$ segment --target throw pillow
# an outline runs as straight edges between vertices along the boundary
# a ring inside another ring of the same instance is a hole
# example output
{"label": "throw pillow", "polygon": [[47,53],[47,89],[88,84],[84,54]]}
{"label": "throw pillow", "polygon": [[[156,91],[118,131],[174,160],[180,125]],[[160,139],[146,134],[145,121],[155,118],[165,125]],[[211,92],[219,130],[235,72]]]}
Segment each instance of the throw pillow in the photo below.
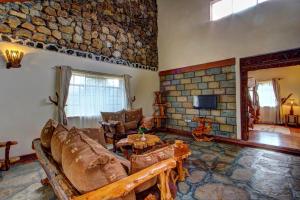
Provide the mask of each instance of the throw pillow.
{"label": "throw pillow", "polygon": [[59,164],[61,164],[62,154],[62,148],[64,141],[65,141],[68,134],[68,129],[64,126],[62,124],[58,124],[58,125],[54,131],[53,134],[51,141],[51,153],[54,160]]}
{"label": "throw pillow", "polygon": [[83,133],[92,139],[96,141],[104,147],[106,148],[106,144],[104,135],[104,131],[102,127],[100,128],[85,128],[79,129],[84,132]]}
{"label": "throw pillow", "polygon": [[44,126],[41,132],[41,136],[40,137],[42,146],[48,149],[52,148],[51,147],[51,141],[53,133],[55,129],[58,124],[55,120],[51,119],[50,118]]}
{"label": "throw pillow", "polygon": [[143,117],[143,113],[142,108],[138,108],[140,109],[129,110],[125,110],[125,122],[137,121],[139,122],[141,121]]}
{"label": "throw pillow", "polygon": [[[169,158],[174,157],[174,149],[172,145],[167,146],[154,151],[144,154],[140,155],[136,155],[134,154],[130,157],[131,167],[131,174],[132,174],[150,166],[156,163]],[[146,190],[153,186],[157,183],[157,177],[155,177],[135,188],[135,191],[138,193]]]}
{"label": "throw pillow", "polygon": [[124,125],[125,131],[130,130],[137,129],[138,123],[137,121],[133,121],[129,122],[125,122]]}
{"label": "throw pillow", "polygon": [[[102,187],[106,185],[119,180],[127,176],[126,172],[119,161],[115,157],[115,156],[101,145],[95,141],[83,134],[83,132],[76,128],[72,128],[69,133],[65,142],[63,145],[62,156],[62,166],[64,173],[68,179],[77,190],[81,193],[86,193]],[[119,199],[135,199],[135,194],[136,193],[132,192],[125,197]]]}
{"label": "throw pillow", "polygon": [[125,122],[125,113],[123,109],[122,111],[116,112],[101,112],[102,120],[106,122],[108,122],[110,120]]}

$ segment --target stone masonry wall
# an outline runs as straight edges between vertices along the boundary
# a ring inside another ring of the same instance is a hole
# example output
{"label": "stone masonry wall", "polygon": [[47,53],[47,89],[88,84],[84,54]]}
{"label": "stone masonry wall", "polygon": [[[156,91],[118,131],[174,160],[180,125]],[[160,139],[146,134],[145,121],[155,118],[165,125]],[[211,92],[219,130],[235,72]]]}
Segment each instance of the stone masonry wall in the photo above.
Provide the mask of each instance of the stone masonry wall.
{"label": "stone masonry wall", "polygon": [[136,0],[89,0],[85,1],[81,0],[48,0],[43,1],[39,0],[9,3],[0,3],[0,32],[2,41],[18,42],[26,45],[56,51],[73,55],[75,51],[81,53],[76,53],[76,56],[88,57],[92,56],[83,52],[93,53],[94,57],[100,56],[99,60],[105,61],[114,60],[113,62],[119,64],[125,64],[132,66],[130,63],[135,63],[134,67],[153,70],[157,70],[158,63],[157,44],[157,9],[156,0],[146,0],[142,1]]}
{"label": "stone masonry wall", "polygon": [[[165,98],[169,105],[167,112],[168,119],[167,122],[167,127],[169,128],[187,131],[193,131],[191,130],[198,125],[194,122],[186,122],[186,120],[190,120],[195,116],[204,116],[213,120],[213,130],[212,134],[225,137],[236,138],[236,109],[235,66],[228,66],[226,67],[219,67],[203,70],[178,74],[161,76],[160,79],[161,91],[165,91]],[[192,103],[194,95],[209,95],[214,94],[218,95],[217,110],[193,109]]]}

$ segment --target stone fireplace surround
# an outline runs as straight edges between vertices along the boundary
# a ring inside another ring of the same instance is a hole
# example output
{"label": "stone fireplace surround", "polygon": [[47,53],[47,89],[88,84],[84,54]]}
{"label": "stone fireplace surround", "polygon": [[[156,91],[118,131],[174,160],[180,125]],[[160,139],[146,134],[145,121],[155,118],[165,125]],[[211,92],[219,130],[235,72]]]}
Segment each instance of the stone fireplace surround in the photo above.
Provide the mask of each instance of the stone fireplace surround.
{"label": "stone fireplace surround", "polygon": [[[226,137],[236,139],[237,137],[236,114],[236,83],[235,62],[235,58],[225,60],[186,67],[169,70],[160,72],[160,88],[161,92],[164,92],[164,98],[168,105],[166,113],[168,118],[166,123],[166,127],[175,131],[190,132],[197,126],[197,123],[189,121],[196,116],[200,116],[210,118],[213,120],[213,129],[212,134],[218,136]],[[193,95],[210,95],[212,94],[218,95],[218,108],[215,110],[193,109],[192,104]]]}

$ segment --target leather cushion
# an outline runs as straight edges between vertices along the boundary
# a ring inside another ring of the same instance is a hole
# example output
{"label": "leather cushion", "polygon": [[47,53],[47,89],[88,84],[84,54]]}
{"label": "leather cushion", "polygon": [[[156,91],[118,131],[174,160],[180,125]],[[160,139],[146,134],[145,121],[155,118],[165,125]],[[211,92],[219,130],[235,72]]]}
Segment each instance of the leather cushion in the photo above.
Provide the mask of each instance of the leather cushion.
{"label": "leather cushion", "polygon": [[[113,154],[106,149],[95,141],[83,134],[83,131],[73,128],[69,132],[69,134],[63,146],[62,155],[62,167],[64,172],[66,176],[72,184],[78,191],[82,193],[86,193],[121,179],[127,176],[126,172],[119,161],[113,156]],[[132,192],[122,199],[135,199],[135,194]]]}
{"label": "leather cushion", "polygon": [[61,164],[62,156],[62,148],[64,141],[65,141],[68,134],[68,129],[64,126],[62,124],[58,124],[58,125],[54,131],[51,141],[51,153],[54,160],[59,164]]}
{"label": "leather cushion", "polygon": [[138,108],[140,109],[126,110],[125,111],[125,122],[129,122],[136,121],[139,123],[142,119],[143,117],[143,113],[142,108]]}
{"label": "leather cushion", "polygon": [[[134,154],[130,157],[131,167],[131,174],[132,174],[150,166],[154,164],[163,160],[165,160],[174,156],[174,149],[172,145],[167,146],[154,151],[144,154],[140,155],[136,155]],[[135,188],[135,191],[138,193],[146,190],[153,186],[157,183],[157,177],[155,177]]]}
{"label": "leather cushion", "polygon": [[49,119],[44,126],[41,132],[41,136],[40,137],[42,146],[48,149],[52,148],[51,147],[51,141],[53,134],[54,131],[58,124],[55,120],[51,119]]}

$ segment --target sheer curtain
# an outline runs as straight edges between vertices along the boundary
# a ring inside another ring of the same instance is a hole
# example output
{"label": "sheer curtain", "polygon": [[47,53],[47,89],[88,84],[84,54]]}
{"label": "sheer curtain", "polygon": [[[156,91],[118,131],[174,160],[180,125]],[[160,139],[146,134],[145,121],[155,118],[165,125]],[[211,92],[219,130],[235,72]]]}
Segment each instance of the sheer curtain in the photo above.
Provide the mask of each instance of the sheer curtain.
{"label": "sheer curtain", "polygon": [[277,106],[277,102],[273,86],[272,80],[268,81],[258,82],[257,92],[259,97],[260,115],[259,123],[260,122],[261,123],[276,124]]}
{"label": "sheer curtain", "polygon": [[100,119],[100,112],[113,112],[121,110],[126,107],[126,95],[124,79],[123,77],[113,76],[98,74],[87,72],[76,71],[72,71],[72,75],[70,83],[69,94],[67,102],[66,111],[69,121],[69,125],[85,128],[99,127],[98,122]]}

